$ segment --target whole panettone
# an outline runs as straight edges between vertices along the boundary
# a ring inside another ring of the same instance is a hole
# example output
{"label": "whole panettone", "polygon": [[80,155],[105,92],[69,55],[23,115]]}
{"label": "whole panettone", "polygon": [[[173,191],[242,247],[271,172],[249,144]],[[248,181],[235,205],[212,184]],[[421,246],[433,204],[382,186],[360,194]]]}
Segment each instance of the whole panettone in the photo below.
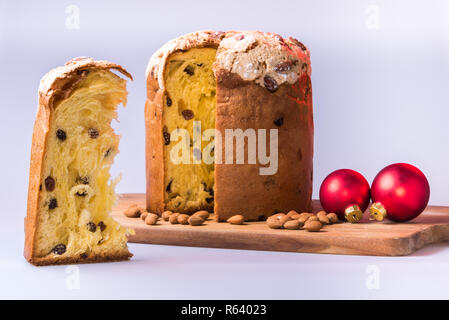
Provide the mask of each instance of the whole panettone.
{"label": "whole panettone", "polygon": [[130,74],[119,65],[105,61],[95,61],[89,58],[78,58],[70,61],[63,66],[52,70],[43,77],[39,89],[39,104],[33,133],[28,198],[27,216],[25,220],[25,256],[32,264],[39,265],[117,260],[128,259],[131,255],[127,248],[126,230],[117,223],[109,216],[116,199],[114,188],[117,180],[111,179],[109,171],[114,158],[118,151],[119,136],[115,134],[110,122],[117,117],[117,105],[121,103],[125,106],[127,97],[126,80],[110,71],[114,69],[131,78]]}
{"label": "whole panettone", "polygon": [[[276,34],[253,31],[237,32],[222,32],[205,31],[188,34],[168,42],[151,57],[147,70],[147,99],[145,108],[147,173],[147,209],[158,213],[168,210],[183,213],[190,213],[204,209],[214,211],[219,221],[223,221],[235,214],[241,214],[248,220],[261,220],[274,213],[291,210],[306,211],[311,210],[313,143],[313,122],[310,55],[308,49],[296,39],[282,37]],[[239,159],[238,150],[243,150],[244,157]]]}

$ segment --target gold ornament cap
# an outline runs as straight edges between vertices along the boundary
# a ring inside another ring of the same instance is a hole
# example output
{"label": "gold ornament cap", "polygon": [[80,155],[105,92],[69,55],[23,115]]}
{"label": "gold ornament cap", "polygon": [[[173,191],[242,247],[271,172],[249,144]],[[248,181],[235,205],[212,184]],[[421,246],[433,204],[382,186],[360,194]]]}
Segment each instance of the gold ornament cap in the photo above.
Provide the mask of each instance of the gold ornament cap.
{"label": "gold ornament cap", "polygon": [[348,222],[353,223],[357,223],[362,219],[363,215],[363,213],[358,205],[352,205],[345,209],[345,217]]}
{"label": "gold ornament cap", "polygon": [[370,215],[370,220],[383,221],[386,216],[387,216],[387,211],[383,205],[379,202],[374,202],[369,209]]}

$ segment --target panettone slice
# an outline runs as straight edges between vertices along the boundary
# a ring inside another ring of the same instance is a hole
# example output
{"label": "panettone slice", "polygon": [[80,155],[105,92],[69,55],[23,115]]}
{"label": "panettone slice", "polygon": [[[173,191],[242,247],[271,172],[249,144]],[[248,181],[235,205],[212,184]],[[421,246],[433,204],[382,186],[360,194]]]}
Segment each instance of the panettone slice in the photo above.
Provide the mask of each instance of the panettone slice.
{"label": "panettone slice", "polygon": [[28,198],[27,215],[25,222],[25,257],[30,263],[38,265],[95,262],[127,259],[132,256],[127,249],[127,231],[111,218],[110,213],[116,200],[114,189],[118,179],[111,179],[110,170],[114,158],[118,151],[119,137],[111,126],[111,121],[117,117],[117,107],[120,103],[125,105],[127,97],[126,80],[111,71],[112,68],[132,79],[131,75],[119,65],[105,61],[95,61],[89,58],[75,58],[64,65],[52,70],[43,77],[39,89],[39,104],[33,133]]}

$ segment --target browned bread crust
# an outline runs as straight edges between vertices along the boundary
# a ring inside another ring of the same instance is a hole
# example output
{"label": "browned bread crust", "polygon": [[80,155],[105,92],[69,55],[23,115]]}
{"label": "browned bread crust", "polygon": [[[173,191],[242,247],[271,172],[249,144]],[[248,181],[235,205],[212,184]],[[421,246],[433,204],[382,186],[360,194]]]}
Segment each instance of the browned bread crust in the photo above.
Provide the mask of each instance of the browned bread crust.
{"label": "browned bread crust", "polygon": [[[219,221],[224,221],[232,215],[241,214],[248,220],[264,219],[275,212],[294,210],[307,211],[311,209],[313,158],[313,112],[310,75],[311,71],[309,50],[300,42],[292,38],[285,39],[276,34],[253,31],[239,32],[234,31],[226,32],[202,31],[185,35],[169,42],[153,55],[147,67],[147,97],[145,109],[146,137],[146,167],[147,183],[146,198],[148,211],[161,213],[165,210],[164,197],[164,161],[162,125],[165,90],[164,75],[165,65],[170,55],[174,53],[200,47],[213,47],[218,49],[214,68],[214,72],[217,82],[216,128],[223,133],[224,129],[251,128],[279,129],[279,167],[276,175],[262,176],[258,175],[259,165],[241,165],[215,164],[215,213]],[[275,88],[269,88],[266,79],[275,81]],[[279,127],[273,123],[283,117],[283,124]]]}
{"label": "browned bread crust", "polygon": [[[300,81],[310,81],[307,79],[299,80],[293,85],[281,85],[274,94],[270,93],[264,88],[251,82],[242,80],[238,75],[221,70],[218,76],[216,130],[223,132],[227,129],[234,129],[267,128],[278,129],[278,172],[273,175],[259,175],[259,169],[264,165],[256,164],[247,164],[233,165],[221,164],[215,166],[215,212],[219,221],[225,221],[237,213],[243,214],[247,220],[263,220],[275,213],[293,210],[301,212],[311,210],[312,183],[313,125],[312,113],[307,111],[311,105],[311,95],[305,92],[307,85],[301,85]],[[282,125],[278,127],[273,123],[279,119],[283,119]],[[239,119],[247,119],[244,121],[236,121],[232,115],[239,115]],[[225,154],[224,145],[221,152]],[[247,145],[244,152],[247,154]]]}
{"label": "browned bread crust", "polygon": [[104,262],[110,262],[127,260],[133,256],[130,252],[127,254],[118,254],[114,255],[108,254],[109,255],[99,254],[90,256],[84,259],[80,258],[69,257],[61,259],[61,258],[56,259],[49,257],[35,257],[28,261],[36,266],[56,265],[71,264],[93,263]]}
{"label": "browned bread crust", "polygon": [[38,219],[39,190],[42,179],[44,158],[48,132],[50,127],[50,119],[53,109],[53,105],[57,100],[65,98],[70,95],[76,84],[86,76],[85,70],[114,69],[132,79],[132,75],[122,67],[120,65],[106,61],[96,61],[91,58],[80,57],[71,60],[63,66],[53,69],[42,78],[38,92],[38,106],[36,118],[33,131],[31,153],[28,194],[27,209],[27,215],[24,222],[25,228],[25,237],[24,256],[31,264],[37,265],[96,262],[128,259],[133,255],[129,253],[113,256],[91,256],[85,259],[80,259],[70,258],[64,259],[48,257],[41,258],[35,256],[34,252]]}

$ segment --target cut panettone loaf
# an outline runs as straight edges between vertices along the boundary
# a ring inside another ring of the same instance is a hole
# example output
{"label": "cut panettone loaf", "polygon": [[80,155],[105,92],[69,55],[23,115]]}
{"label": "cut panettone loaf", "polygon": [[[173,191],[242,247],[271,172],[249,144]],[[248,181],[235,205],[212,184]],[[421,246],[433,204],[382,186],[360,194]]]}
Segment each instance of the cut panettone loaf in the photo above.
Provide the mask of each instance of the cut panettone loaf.
{"label": "cut panettone loaf", "polygon": [[[276,212],[286,212],[290,210],[307,211],[311,210],[313,143],[313,122],[310,55],[309,50],[294,38],[283,38],[276,34],[253,31],[237,32],[202,31],[185,35],[169,42],[152,56],[147,68],[147,98],[145,112],[146,129],[147,185],[147,210],[158,213],[168,210],[189,214],[198,210],[214,211],[219,222],[237,214],[244,215],[246,220],[262,220]],[[266,132],[266,155],[277,153],[276,163],[270,163],[260,155],[262,131]],[[240,143],[235,137],[230,151],[225,142],[227,131],[237,133],[248,133]],[[246,161],[237,161],[237,148],[243,146]],[[257,153],[254,148],[256,139],[251,134],[251,130],[257,134]],[[250,161],[250,155],[256,153],[258,161]],[[206,134],[210,129],[216,129],[216,135]]]}
{"label": "cut panettone loaf", "polygon": [[114,189],[118,180],[111,179],[109,171],[114,158],[118,151],[119,136],[115,134],[110,122],[117,117],[117,106],[121,103],[125,106],[127,97],[126,80],[109,70],[114,69],[131,78],[130,74],[119,65],[105,61],[95,61],[89,58],[75,58],[63,66],[52,70],[43,77],[39,89],[39,104],[33,133],[28,198],[27,216],[25,220],[25,257],[31,263],[37,265],[107,261],[128,259],[131,255],[127,247],[127,231],[112,219],[109,215],[116,200]]}

